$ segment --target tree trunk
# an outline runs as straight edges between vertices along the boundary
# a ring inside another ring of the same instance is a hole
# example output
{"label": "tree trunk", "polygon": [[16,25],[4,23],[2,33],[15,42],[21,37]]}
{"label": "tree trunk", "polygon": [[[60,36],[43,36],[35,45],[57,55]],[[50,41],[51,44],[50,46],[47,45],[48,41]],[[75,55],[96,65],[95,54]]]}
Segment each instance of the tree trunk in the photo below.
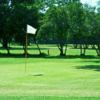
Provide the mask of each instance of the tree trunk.
{"label": "tree trunk", "polygon": [[7,54],[10,54],[9,45],[8,47],[8,42],[7,38],[3,38],[3,40],[2,44],[3,48],[7,50]]}
{"label": "tree trunk", "polygon": [[89,46],[84,44],[83,47],[84,51],[83,49],[83,53],[84,57],[86,53],[86,49],[89,47],[86,46]]}
{"label": "tree trunk", "polygon": [[97,45],[99,52],[100,50],[100,44]]}
{"label": "tree trunk", "polygon": [[82,45],[80,43],[80,54],[82,57]]}
{"label": "tree trunk", "polygon": [[87,49],[89,48],[89,45],[88,44],[84,44],[85,46],[84,45],[85,49]]}
{"label": "tree trunk", "polygon": [[65,56],[64,52],[64,48],[63,50],[64,46],[65,45],[60,44],[60,56]]}
{"label": "tree trunk", "polygon": [[36,43],[37,47],[39,51],[40,56],[42,53],[39,47],[38,43]]}
{"label": "tree trunk", "polygon": [[35,38],[34,37],[34,41],[39,51],[40,56],[42,53],[40,48]]}
{"label": "tree trunk", "polygon": [[27,49],[27,48],[23,43],[23,47],[24,53],[26,56],[28,54]]}
{"label": "tree trunk", "polygon": [[80,56],[85,56],[85,48],[83,44],[80,44]]}
{"label": "tree trunk", "polygon": [[7,53],[9,56],[10,53],[9,46],[7,49]]}
{"label": "tree trunk", "polygon": [[96,50],[97,56],[100,56],[100,52],[96,47]]}
{"label": "tree trunk", "polygon": [[78,48],[78,44],[73,44],[75,50],[76,49]]}
{"label": "tree trunk", "polygon": [[61,48],[60,51],[60,56],[61,56],[65,55],[63,53],[63,48]]}
{"label": "tree trunk", "polygon": [[97,46],[96,51],[98,56],[100,56],[100,45],[98,43]]}
{"label": "tree trunk", "polygon": [[57,46],[60,52],[60,56],[65,56],[66,54],[67,46],[67,44],[64,52],[64,45],[62,44],[57,44]]}
{"label": "tree trunk", "polygon": [[65,56],[66,54],[67,49],[67,45],[66,43],[65,50]]}
{"label": "tree trunk", "polygon": [[95,49],[95,45],[93,45],[95,44],[91,45],[92,49]]}

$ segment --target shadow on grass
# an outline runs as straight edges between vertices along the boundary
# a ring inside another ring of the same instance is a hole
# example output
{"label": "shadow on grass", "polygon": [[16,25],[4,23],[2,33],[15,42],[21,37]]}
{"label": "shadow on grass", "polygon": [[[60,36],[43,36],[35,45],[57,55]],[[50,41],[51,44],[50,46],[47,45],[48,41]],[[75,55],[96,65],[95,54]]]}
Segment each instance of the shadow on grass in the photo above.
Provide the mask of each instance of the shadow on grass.
{"label": "shadow on grass", "polygon": [[[23,50],[24,52],[23,48],[17,47],[10,47],[10,50]],[[38,48],[31,48],[33,47],[30,48],[29,46],[28,50],[38,50]],[[39,48],[42,50],[48,50],[48,48]],[[0,50],[4,50],[4,48],[0,47]]]}
{"label": "shadow on grass", "polygon": [[89,63],[93,62],[96,63],[100,63],[100,59],[99,61],[100,57],[98,60],[92,60],[82,61],[84,62],[88,62],[86,63],[91,62]]}
{"label": "shadow on grass", "polygon": [[84,66],[80,66],[76,67],[78,69],[82,69],[89,70],[100,71],[100,65],[88,65]]}
{"label": "shadow on grass", "polygon": [[[100,57],[96,56],[91,56],[87,55],[87,56],[73,55],[59,56],[60,55],[55,56],[51,56],[44,53],[40,54],[28,54],[27,57],[30,58],[39,58],[52,59],[78,59],[76,58],[85,59],[100,59]],[[25,54],[10,54],[0,53],[0,58],[25,58]]]}
{"label": "shadow on grass", "polygon": [[100,57],[96,56],[91,56],[89,55],[85,56],[75,55],[71,55],[61,56],[57,55],[59,56],[48,56],[45,58],[57,59],[57,58],[60,59],[79,59],[77,58],[84,59],[100,59]]}
{"label": "shadow on grass", "polygon": [[[0,54],[0,58],[25,58],[25,54],[2,54],[4,53]],[[28,53],[27,58],[38,58],[45,57],[47,55],[43,54],[44,55],[36,54],[29,54]]]}

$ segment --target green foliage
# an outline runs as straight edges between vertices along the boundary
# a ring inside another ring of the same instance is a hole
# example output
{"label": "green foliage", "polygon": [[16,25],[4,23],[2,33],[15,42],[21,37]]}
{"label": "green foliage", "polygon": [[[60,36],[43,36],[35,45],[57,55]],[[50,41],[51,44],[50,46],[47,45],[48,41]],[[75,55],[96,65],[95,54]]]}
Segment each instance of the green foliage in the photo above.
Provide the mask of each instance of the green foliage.
{"label": "green foliage", "polygon": [[64,6],[65,7],[61,6],[63,7],[55,6],[51,8],[47,11],[43,21],[43,25],[41,27],[39,33],[42,34],[40,33],[44,34],[43,33],[45,34],[40,36],[44,36],[43,37],[45,36],[45,38],[48,38],[48,34],[51,38],[51,41],[53,38],[54,42],[55,40],[58,45],[59,45],[58,47],[60,51],[61,55],[63,55],[63,48],[66,43],[68,34],[69,24],[68,14],[66,10],[66,7]]}
{"label": "green foliage", "polygon": [[84,34],[85,36],[84,28],[84,24],[85,18],[83,6],[79,1],[79,3],[75,2],[73,2],[69,4],[68,7],[68,11],[70,19],[70,27],[69,31],[70,33],[70,37],[73,38],[68,40],[75,42],[73,43],[78,43],[82,42],[83,38]]}
{"label": "green foliage", "polygon": [[88,5],[84,5],[79,1],[81,0],[27,0],[3,0],[3,1],[0,5],[0,40],[4,48],[8,50],[8,54],[9,53],[9,49],[8,45],[12,40],[15,42],[25,45],[25,41],[26,25],[29,24],[38,29],[37,36],[38,43],[39,42],[49,43],[53,43],[57,44],[58,47],[61,55],[66,54],[67,45],[68,43],[75,44],[75,45],[80,44],[80,47],[82,47],[82,45],[86,45],[83,47],[85,51],[85,47],[90,44],[94,45],[94,47],[97,46],[95,49],[98,51],[98,55],[100,55],[100,38],[99,40],[100,34],[100,12],[99,1],[98,3],[98,7],[92,7]]}
{"label": "green foliage", "polygon": [[20,43],[24,45],[25,43],[26,26],[28,24],[29,24],[35,27],[38,27],[39,12],[37,6],[36,8],[34,0],[33,1],[31,0],[27,2],[27,0],[22,1],[24,0],[17,1],[19,0],[12,0],[10,1],[1,3],[0,6],[0,20],[1,18],[0,25],[0,38],[2,41],[3,47],[8,50],[9,49],[8,45],[9,41],[10,43],[12,39],[13,40]]}

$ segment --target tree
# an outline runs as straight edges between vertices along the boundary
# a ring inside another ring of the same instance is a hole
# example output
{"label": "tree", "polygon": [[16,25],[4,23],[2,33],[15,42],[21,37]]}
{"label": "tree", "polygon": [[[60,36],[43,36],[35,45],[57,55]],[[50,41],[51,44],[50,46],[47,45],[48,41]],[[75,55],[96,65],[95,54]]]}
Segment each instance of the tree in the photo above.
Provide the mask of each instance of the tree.
{"label": "tree", "polygon": [[[48,34],[49,32],[49,34],[53,34],[51,35],[52,37],[56,42],[55,42],[57,45],[59,49],[60,53],[61,56],[65,55],[67,46],[66,46],[68,34],[69,24],[68,15],[67,10],[65,6],[55,6],[51,8],[47,11],[43,21],[43,25],[40,27],[43,29],[39,29],[43,31],[39,33],[44,33],[43,37],[44,36],[48,36]],[[47,34],[47,30],[48,32]]]}
{"label": "tree", "polygon": [[[98,11],[95,16],[94,21],[95,19],[95,24],[94,28],[95,28],[94,32],[94,36],[97,48],[96,47],[97,55],[100,56],[100,37],[99,39],[100,35],[100,12]],[[98,9],[99,9],[99,8],[98,7]]]}
{"label": "tree", "polygon": [[29,1],[25,0],[3,0],[0,4],[0,20],[1,18],[0,23],[0,38],[2,42],[4,48],[7,49],[9,55],[10,51],[9,53],[9,45],[8,45],[9,43],[12,39],[16,41],[21,43],[23,45],[24,49],[25,52],[25,39],[26,29],[26,25],[29,24],[37,28],[38,28],[38,27],[39,11],[37,6],[35,2],[37,1],[33,0],[27,0]]}
{"label": "tree", "polygon": [[85,32],[86,29],[84,24],[85,20],[85,17],[83,5],[78,1],[77,2],[73,1],[75,2],[70,2],[68,6],[68,10],[70,21],[70,28],[69,33],[70,31],[69,41],[75,45],[77,48],[77,44],[80,44],[80,55],[85,55],[85,49],[86,39],[87,35],[86,37],[87,34]]}
{"label": "tree", "polygon": [[12,36],[11,32],[10,28],[11,30],[10,24],[11,26],[11,17],[10,19],[11,14],[11,10],[9,5],[9,1],[7,1],[5,0],[4,2],[0,3],[0,33],[1,41],[3,42],[1,42],[3,46],[3,48],[7,49],[8,55],[10,52],[9,53],[9,48],[8,44],[11,40]]}
{"label": "tree", "polygon": [[13,21],[11,22],[14,23],[12,27],[12,29],[14,33],[15,42],[20,43],[22,45],[23,45],[24,52],[26,55],[27,50],[26,52],[25,45],[26,47],[25,43],[26,25],[28,24],[34,26],[36,28],[38,28],[38,24],[39,14],[38,8],[36,6],[34,2],[36,1],[32,0],[29,1],[25,0],[24,1],[22,0],[19,1],[15,0],[12,0],[11,2],[11,6],[13,9],[12,15],[11,17]]}
{"label": "tree", "polygon": [[94,48],[94,50],[95,48],[98,56],[100,55],[100,48],[99,43],[100,45],[100,39],[98,38],[100,35],[99,30],[100,32],[100,23],[99,19],[100,21],[100,16],[99,12],[95,12],[95,7],[93,7],[85,6],[85,10],[84,10],[86,15],[86,19],[84,23],[85,23],[86,28],[86,32],[88,35],[87,39],[87,43],[92,45]]}

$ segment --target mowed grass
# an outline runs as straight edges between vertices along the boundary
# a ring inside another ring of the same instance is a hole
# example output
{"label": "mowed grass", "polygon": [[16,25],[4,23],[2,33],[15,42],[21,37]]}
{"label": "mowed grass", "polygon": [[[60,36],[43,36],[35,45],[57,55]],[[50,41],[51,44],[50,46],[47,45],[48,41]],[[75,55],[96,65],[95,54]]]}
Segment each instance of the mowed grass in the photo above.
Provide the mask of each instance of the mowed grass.
{"label": "mowed grass", "polygon": [[[91,55],[83,58],[79,57],[79,50],[75,50],[69,48],[67,54],[69,56],[59,58],[59,52],[55,46],[46,46],[41,45],[42,51],[43,52],[47,53],[48,48],[50,51],[50,56],[38,58],[39,57],[29,57],[27,60],[27,68],[25,73],[25,59],[22,57],[1,57],[0,60],[0,100],[99,100],[100,98],[100,58],[96,56],[96,52],[93,50],[87,50],[86,56],[87,55]],[[19,49],[18,49],[11,50],[11,53],[19,53],[17,54],[23,53],[23,50]],[[29,53],[34,54],[38,54],[38,50],[34,49],[35,50],[29,49]],[[5,51],[0,50],[0,52],[5,53],[7,52]],[[28,47],[31,48],[33,47]],[[76,56],[71,56],[74,55]]]}

